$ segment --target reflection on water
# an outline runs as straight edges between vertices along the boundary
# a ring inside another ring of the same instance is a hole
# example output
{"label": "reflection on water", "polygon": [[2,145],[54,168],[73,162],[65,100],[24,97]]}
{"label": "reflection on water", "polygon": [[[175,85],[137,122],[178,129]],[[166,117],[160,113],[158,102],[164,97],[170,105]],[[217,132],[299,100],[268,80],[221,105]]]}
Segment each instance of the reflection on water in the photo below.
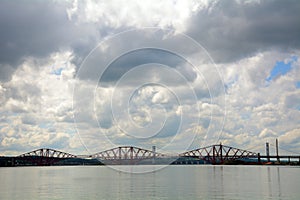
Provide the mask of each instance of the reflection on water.
{"label": "reflection on water", "polygon": [[[276,166],[216,166],[192,165],[190,166],[170,166],[156,172],[141,174],[135,174],[125,173],[113,170],[104,166],[50,167],[0,168],[0,199],[90,199],[296,199],[300,199],[300,193],[299,189],[300,181],[300,167]],[[146,167],[150,168],[154,166],[125,166],[128,167]]]}
{"label": "reflection on water", "polygon": [[277,169],[277,176],[278,190],[277,188],[278,192],[278,197],[282,198],[281,197],[281,185],[280,176],[280,172],[279,167],[275,168]]}

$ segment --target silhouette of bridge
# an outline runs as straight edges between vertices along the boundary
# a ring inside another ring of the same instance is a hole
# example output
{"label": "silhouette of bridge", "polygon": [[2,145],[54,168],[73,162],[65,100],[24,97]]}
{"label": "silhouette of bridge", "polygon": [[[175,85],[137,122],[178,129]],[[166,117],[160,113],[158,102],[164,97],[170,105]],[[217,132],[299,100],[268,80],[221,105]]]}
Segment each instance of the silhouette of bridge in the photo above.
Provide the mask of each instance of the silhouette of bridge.
{"label": "silhouette of bridge", "polygon": [[149,150],[131,146],[120,146],[122,147],[118,147],[107,150],[91,155],[90,157],[94,158],[99,159],[105,163],[114,164],[136,164],[143,160],[151,159],[155,158],[164,157],[164,154],[158,153],[155,151],[155,147],[153,150]]}
{"label": "silhouette of bridge", "polygon": [[211,163],[215,164],[216,163],[222,163],[225,161],[231,161],[240,159],[245,158],[255,158],[259,155],[257,153],[232,147],[220,144],[218,145],[213,145],[185,152],[181,154],[179,154],[179,156],[186,157],[192,157],[202,159]]}
{"label": "silhouette of bridge", "polygon": [[199,161],[210,164],[222,164],[248,159],[258,163],[269,162],[271,157],[279,161],[284,159],[290,162],[292,158],[300,163],[300,155],[294,156],[279,156],[261,155],[258,153],[233,147],[220,144],[218,144],[187,151],[174,156],[157,152],[154,147],[150,150],[132,146],[122,146],[103,151],[90,155],[75,155],[53,149],[44,148],[25,153],[13,158],[20,162],[24,162],[33,165],[53,165],[59,162],[70,159],[97,160],[104,164],[142,164],[140,163],[154,164],[155,160],[166,161],[170,161],[170,157],[173,164],[183,164],[200,163]]}
{"label": "silhouette of bridge", "polygon": [[76,158],[76,156],[71,154],[56,150],[54,149],[42,148],[33,151],[22,154],[18,156],[18,162],[20,162],[31,165],[45,166],[52,165],[65,159],[74,158]]}
{"label": "silhouette of bridge", "polygon": [[73,158],[77,156],[71,154],[59,151],[54,149],[42,148],[43,149],[39,149],[26,153],[22,154],[18,157],[37,157],[35,156],[39,157],[62,158]]}

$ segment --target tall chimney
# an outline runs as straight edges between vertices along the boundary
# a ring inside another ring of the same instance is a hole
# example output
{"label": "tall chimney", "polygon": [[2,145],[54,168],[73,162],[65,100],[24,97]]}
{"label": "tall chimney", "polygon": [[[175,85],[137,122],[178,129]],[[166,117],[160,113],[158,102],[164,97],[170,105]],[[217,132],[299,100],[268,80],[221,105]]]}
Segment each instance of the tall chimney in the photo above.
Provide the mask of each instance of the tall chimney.
{"label": "tall chimney", "polygon": [[269,152],[269,143],[267,141],[266,146],[266,152],[268,163],[270,160],[270,158],[269,155],[270,157]]}
{"label": "tall chimney", "polygon": [[280,162],[279,157],[278,143],[278,139],[276,137],[276,151],[277,161]]}

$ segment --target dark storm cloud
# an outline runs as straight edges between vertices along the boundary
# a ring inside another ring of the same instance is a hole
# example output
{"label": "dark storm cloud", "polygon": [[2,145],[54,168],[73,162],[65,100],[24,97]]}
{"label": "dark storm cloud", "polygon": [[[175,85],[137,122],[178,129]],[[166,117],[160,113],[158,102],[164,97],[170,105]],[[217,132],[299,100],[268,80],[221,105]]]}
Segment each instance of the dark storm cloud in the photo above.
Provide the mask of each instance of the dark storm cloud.
{"label": "dark storm cloud", "polygon": [[262,1],[259,3],[238,3],[235,1],[220,1],[209,10],[202,10],[190,19],[187,33],[198,41],[209,51],[216,62],[231,62],[256,53],[263,50],[276,49],[287,51],[300,48],[300,42],[299,38],[300,32],[300,3],[298,0],[274,1]]}
{"label": "dark storm cloud", "polygon": [[[161,30],[154,28],[145,28],[136,30],[121,32],[121,34],[117,34],[106,40],[93,50],[82,64],[77,74],[78,78],[85,80],[89,80],[98,81],[101,76],[101,82],[110,82],[118,80],[124,74],[135,67],[145,64],[154,63],[165,65],[178,70],[182,70],[183,75],[189,80],[193,80],[195,78],[194,74],[189,74],[189,72],[183,71],[183,65],[188,63],[187,58],[193,53],[197,52],[199,55],[199,59],[208,60],[208,57],[205,51],[199,51],[200,47],[191,40],[189,40],[182,35],[173,35],[173,33],[168,30]],[[188,45],[180,45],[184,42],[189,43]],[[136,79],[141,78],[138,75]]]}
{"label": "dark storm cloud", "polygon": [[68,19],[66,11],[68,4],[59,2],[47,1],[1,1],[0,4],[0,57],[0,80],[9,80],[11,74],[24,57],[30,56],[37,57],[43,57],[48,55],[53,52],[61,50],[71,49],[80,53],[85,53],[81,47],[90,45],[95,38],[96,31],[95,27],[90,24],[86,24],[80,26]]}
{"label": "dark storm cloud", "polygon": [[186,62],[183,59],[176,55],[172,53],[166,51],[154,49],[142,49],[140,50],[133,51],[127,54],[123,55],[115,60],[111,65],[107,67],[107,69],[103,74],[100,80],[100,82],[102,81],[107,82],[119,80],[122,76],[123,75],[131,69],[140,65],[146,64],[149,63],[157,63],[172,67],[175,67]]}
{"label": "dark storm cloud", "polygon": [[[299,49],[300,45],[299,34],[300,36],[300,2],[296,0],[290,0],[286,1],[262,1],[259,3],[238,3],[235,1],[220,1],[209,8],[200,10],[188,20],[186,33],[195,39],[206,48],[216,62],[229,62],[237,60],[260,51],[277,48],[283,50]],[[116,28],[108,23],[100,19],[96,22],[85,22],[77,21],[76,17],[71,20],[68,19],[66,9],[72,6],[67,2],[43,1],[34,0],[36,1],[0,1],[0,81],[7,81],[23,58],[28,56],[37,57],[43,57],[48,55],[53,52],[66,49],[71,50],[75,53],[74,61],[78,67],[86,55],[93,48],[100,42],[100,37],[116,33],[126,29],[126,25]],[[149,61],[148,57],[154,56],[145,51],[145,55],[137,55],[141,58],[137,58],[133,56],[120,60],[124,61],[123,68],[111,68],[114,70],[124,71],[126,63],[136,62],[140,63]],[[155,58],[163,64],[173,64],[175,61],[165,61],[168,59],[174,59],[174,56],[166,56],[162,54],[160,59],[155,54]],[[118,79],[115,77],[111,77],[112,73],[107,73],[107,79]],[[135,39],[129,39],[124,46],[129,45]],[[175,44],[183,48],[189,48],[184,44]],[[115,73],[117,77],[120,73]],[[93,76],[93,74],[88,74],[88,76]]]}
{"label": "dark storm cloud", "polygon": [[42,56],[50,52],[58,49],[60,43],[68,38],[67,33],[70,31],[66,31],[70,25],[67,18],[64,8],[49,2],[45,2],[37,1],[29,3],[25,1],[18,2],[14,1],[1,1],[0,12],[1,35],[0,39],[1,49],[0,56],[1,62],[12,64],[17,63],[22,56]]}

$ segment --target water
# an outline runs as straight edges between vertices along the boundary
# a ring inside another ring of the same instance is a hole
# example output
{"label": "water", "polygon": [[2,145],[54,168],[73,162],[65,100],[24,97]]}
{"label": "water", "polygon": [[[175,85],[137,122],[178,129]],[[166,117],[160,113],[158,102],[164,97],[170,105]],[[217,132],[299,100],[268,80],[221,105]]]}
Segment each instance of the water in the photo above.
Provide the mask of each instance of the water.
{"label": "water", "polygon": [[[154,199],[291,199],[300,200],[300,167],[278,166],[225,166],[187,165],[185,166],[169,166],[156,172],[140,174],[132,174],[117,171],[104,166],[77,166],[55,167],[30,167],[8,168],[0,168],[0,200],[52,199],[62,199],[66,200],[70,199],[74,200],[79,199]],[[135,168],[142,167],[150,168],[154,166],[126,166]]]}

